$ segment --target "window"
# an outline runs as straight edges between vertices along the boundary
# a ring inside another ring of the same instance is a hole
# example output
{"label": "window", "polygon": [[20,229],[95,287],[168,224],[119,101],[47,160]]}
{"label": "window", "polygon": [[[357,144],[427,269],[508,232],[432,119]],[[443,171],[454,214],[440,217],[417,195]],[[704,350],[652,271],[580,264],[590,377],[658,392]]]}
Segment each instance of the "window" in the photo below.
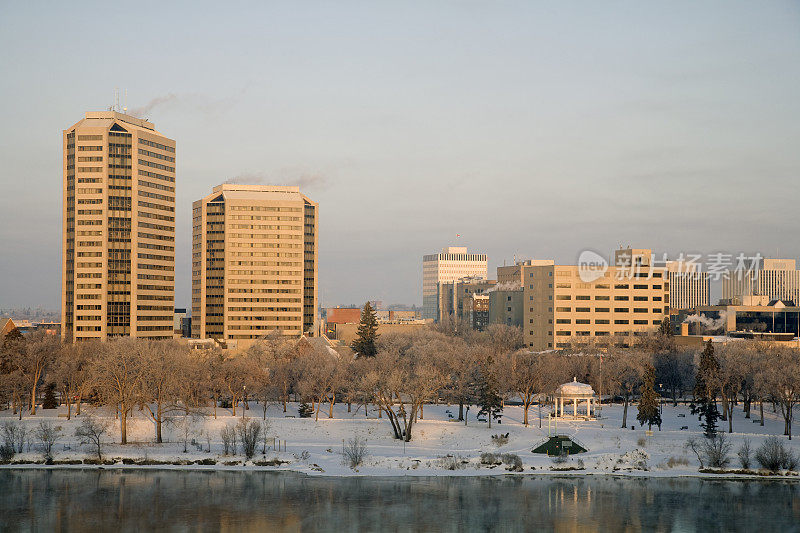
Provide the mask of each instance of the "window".
{"label": "window", "polygon": [[571,307],[557,307],[556,310],[558,312],[571,312]]}
{"label": "window", "polygon": [[568,330],[558,330],[560,331],[556,331],[556,336],[571,336],[571,332]]}
{"label": "window", "polygon": [[627,284],[618,284],[613,287],[616,289],[629,289],[629,285]]}
{"label": "window", "polygon": [[645,308],[634,308],[633,312],[636,313],[646,313],[647,311],[647,309]]}
{"label": "window", "polygon": [[648,324],[648,321],[646,320],[634,320],[634,324],[639,325],[644,325]]}
{"label": "window", "polygon": [[618,313],[626,313],[630,312],[629,309],[630,308],[615,308],[614,311]]}
{"label": "window", "polygon": [[610,300],[610,296],[606,295],[597,295],[596,297],[595,295],[595,300],[607,301]]}
{"label": "window", "polygon": [[575,323],[578,324],[589,324],[591,323],[589,319],[576,319]]}
{"label": "window", "polygon": [[595,324],[608,324],[611,322],[607,319],[596,319],[595,322]]}
{"label": "window", "polygon": [[634,289],[639,289],[639,290],[643,289],[647,289],[648,287],[647,285],[641,284],[635,284],[634,287]]}
{"label": "window", "polygon": [[634,296],[634,301],[647,301],[648,299],[648,297],[644,296]]}
{"label": "window", "polygon": [[590,296],[586,295],[577,295],[576,298],[576,300],[590,300]]}
{"label": "window", "polygon": [[571,295],[556,295],[556,300],[571,300]]}
{"label": "window", "polygon": [[607,331],[596,331],[595,334],[595,336],[609,336],[609,332]]}
{"label": "window", "polygon": [[599,313],[606,313],[610,312],[610,308],[607,308],[604,307],[600,308],[596,308],[595,311]]}
{"label": "window", "polygon": [[576,310],[576,312],[590,312],[590,308],[586,307],[577,307]]}
{"label": "window", "polygon": [[613,322],[616,324],[629,324],[629,320],[623,319],[618,319]]}
{"label": "window", "polygon": [[626,296],[615,296],[614,299],[616,301],[628,301],[630,297]]}
{"label": "window", "polygon": [[556,322],[558,324],[571,324],[571,319],[557,319]]}

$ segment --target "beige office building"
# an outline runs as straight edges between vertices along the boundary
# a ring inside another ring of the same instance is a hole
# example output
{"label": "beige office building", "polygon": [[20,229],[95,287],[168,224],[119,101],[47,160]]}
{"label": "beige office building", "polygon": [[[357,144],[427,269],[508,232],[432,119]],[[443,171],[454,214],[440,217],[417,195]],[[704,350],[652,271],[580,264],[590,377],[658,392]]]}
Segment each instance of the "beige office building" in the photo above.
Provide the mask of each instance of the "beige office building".
{"label": "beige office building", "polygon": [[567,348],[591,343],[622,346],[630,346],[633,337],[657,330],[665,316],[669,316],[669,284],[666,269],[653,266],[650,250],[628,250],[627,259],[618,253],[615,257],[615,264],[597,269],[588,275],[583,268],[573,265],[555,265],[553,261],[537,260],[523,266],[523,322],[524,340],[527,346],[536,351]]}
{"label": "beige office building", "polygon": [[442,283],[450,283],[468,277],[474,277],[487,278],[488,269],[487,256],[483,254],[468,253],[467,247],[449,247],[443,249],[441,253],[423,256],[423,319],[439,319],[440,296],[439,291]]}
{"label": "beige office building", "polygon": [[318,204],[301,194],[298,187],[224,184],[213,188],[213,193],[193,203],[192,285],[192,337],[201,339],[213,338],[228,345],[242,347],[256,339],[275,331],[292,336],[317,335]]}
{"label": "beige office building", "polygon": [[700,306],[710,306],[710,273],[701,271],[701,264],[681,261],[667,261],[666,265],[670,289],[670,306],[672,310],[683,309],[690,309]]}
{"label": "beige office building", "polygon": [[521,286],[522,280],[522,267],[532,265],[532,260],[527,260],[515,261],[515,265],[508,265],[498,266],[496,270],[497,274],[497,280],[498,284],[510,287],[516,284]]}
{"label": "beige office building", "polygon": [[113,111],[87,112],[85,118],[63,132],[63,179],[62,338],[68,342],[123,336],[155,338],[173,338],[175,215],[175,142],[159,133],[151,122]]}
{"label": "beige office building", "polygon": [[792,259],[776,259],[764,258],[760,269],[732,271],[722,281],[722,300],[741,303],[750,296],[762,296],[770,300],[789,300],[800,306],[800,272],[796,267],[796,261]]}

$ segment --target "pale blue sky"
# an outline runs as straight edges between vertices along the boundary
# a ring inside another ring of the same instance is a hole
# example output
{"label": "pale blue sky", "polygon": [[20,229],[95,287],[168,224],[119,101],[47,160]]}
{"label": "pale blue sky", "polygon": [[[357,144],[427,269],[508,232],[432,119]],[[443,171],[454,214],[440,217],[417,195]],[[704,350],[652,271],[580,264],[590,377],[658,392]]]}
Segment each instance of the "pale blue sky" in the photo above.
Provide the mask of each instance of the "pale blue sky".
{"label": "pale blue sky", "polygon": [[23,305],[59,306],[60,277],[61,132],[88,111],[108,108],[116,86],[127,90],[129,108],[143,108],[160,131],[177,140],[177,306],[189,305],[190,205],[215,185],[241,175],[268,183],[298,183],[321,207],[320,295],[323,305],[360,303],[369,298],[408,304],[421,302],[421,256],[456,243],[490,255],[490,271],[515,255],[573,262],[586,247],[606,254],[621,243],[671,252],[756,252],[797,258],[800,183],[800,3],[775,1],[565,2],[216,2],[41,3],[0,1],[0,307]]}

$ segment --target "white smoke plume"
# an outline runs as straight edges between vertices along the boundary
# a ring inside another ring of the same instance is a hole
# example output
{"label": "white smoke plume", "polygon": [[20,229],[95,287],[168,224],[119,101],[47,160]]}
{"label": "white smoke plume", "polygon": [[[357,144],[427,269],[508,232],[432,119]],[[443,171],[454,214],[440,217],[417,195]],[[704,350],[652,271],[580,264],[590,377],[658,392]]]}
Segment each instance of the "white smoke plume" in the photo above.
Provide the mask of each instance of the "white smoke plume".
{"label": "white smoke plume", "polygon": [[695,314],[687,316],[682,323],[694,323],[699,325],[706,329],[711,330],[724,329],[727,321],[727,313],[721,310],[719,318],[716,319],[708,317],[704,314]]}

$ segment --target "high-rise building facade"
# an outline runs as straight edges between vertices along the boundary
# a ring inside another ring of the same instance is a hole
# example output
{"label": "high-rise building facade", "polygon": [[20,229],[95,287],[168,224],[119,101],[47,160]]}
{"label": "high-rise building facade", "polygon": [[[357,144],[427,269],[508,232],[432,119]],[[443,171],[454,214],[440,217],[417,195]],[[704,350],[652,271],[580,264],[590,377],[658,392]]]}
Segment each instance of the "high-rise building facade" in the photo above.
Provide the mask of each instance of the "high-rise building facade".
{"label": "high-rise building facade", "polygon": [[629,262],[615,256],[615,265],[605,267],[589,276],[577,265],[555,265],[553,261],[537,260],[523,267],[523,331],[525,344],[533,350],[560,349],[589,344],[628,346],[633,342],[633,337],[657,330],[664,318],[669,316],[669,283],[665,268],[652,266],[652,255],[649,250],[628,250]]}
{"label": "high-rise building facade", "polygon": [[113,111],[87,112],[85,118],[63,132],[62,323],[62,338],[68,342],[123,336],[155,338],[173,338],[175,239],[175,141],[164,136],[148,121]]}
{"label": "high-rise building facade", "polygon": [[487,256],[483,254],[468,253],[466,247],[449,247],[443,249],[441,253],[423,256],[423,319],[431,319],[438,320],[439,310],[439,291],[441,283],[450,283],[466,277],[476,277],[487,278],[488,269]]}
{"label": "high-rise building facade", "polygon": [[224,184],[213,188],[213,193],[193,203],[192,283],[192,337],[197,338],[213,338],[228,344],[233,341],[240,347],[275,330],[285,335],[317,335],[318,205],[302,194],[298,187]]}
{"label": "high-rise building facade", "polygon": [[670,306],[672,310],[685,309],[690,309],[700,306],[710,306],[710,273],[702,271],[700,264],[681,261],[667,261],[666,266],[668,274],[670,293]]}
{"label": "high-rise building facade", "polygon": [[722,279],[722,300],[743,302],[748,296],[763,296],[771,300],[790,300],[796,305],[800,305],[800,272],[796,267],[796,261],[792,259],[776,259],[764,258],[760,267],[748,270],[736,271],[729,272],[727,277]]}

